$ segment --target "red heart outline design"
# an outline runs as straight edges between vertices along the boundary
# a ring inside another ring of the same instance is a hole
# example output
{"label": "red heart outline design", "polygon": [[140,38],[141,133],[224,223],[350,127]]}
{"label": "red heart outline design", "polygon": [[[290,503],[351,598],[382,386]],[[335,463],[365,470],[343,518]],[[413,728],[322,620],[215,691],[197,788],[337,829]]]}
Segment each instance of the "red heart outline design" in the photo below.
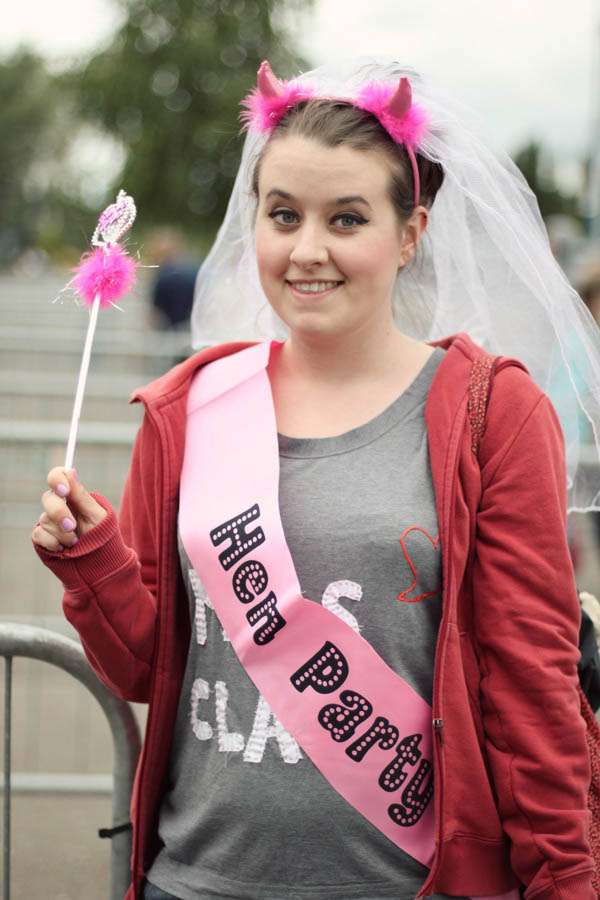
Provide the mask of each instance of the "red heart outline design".
{"label": "red heart outline design", "polygon": [[418,531],[424,534],[431,542],[436,551],[439,546],[439,534],[437,538],[432,537],[425,529],[419,526],[414,525],[406,528],[400,536],[399,541],[403,551],[405,559],[413,575],[413,580],[411,586],[397,594],[396,600],[405,603],[415,603],[427,598],[438,594],[439,590],[432,591],[424,593],[414,598],[408,598],[407,595],[415,588],[417,581],[416,569],[413,563],[405,543],[405,539],[408,534],[413,531]]}

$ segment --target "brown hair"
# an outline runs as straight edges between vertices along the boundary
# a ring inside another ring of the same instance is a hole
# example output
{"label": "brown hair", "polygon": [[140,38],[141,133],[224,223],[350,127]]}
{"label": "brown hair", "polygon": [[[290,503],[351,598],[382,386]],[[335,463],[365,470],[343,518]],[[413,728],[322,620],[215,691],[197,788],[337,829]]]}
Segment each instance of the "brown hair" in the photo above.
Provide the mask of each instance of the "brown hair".
{"label": "brown hair", "polygon": [[[258,182],[261,163],[271,141],[284,136],[300,136],[314,139],[328,148],[344,145],[356,150],[366,152],[378,151],[385,155],[390,165],[391,176],[389,188],[389,196],[400,222],[407,220],[414,208],[414,190],[412,169],[409,157],[404,146],[395,142],[374,115],[347,102],[317,98],[300,102],[290,109],[279,122],[256,160],[252,175],[251,186],[254,196],[258,199]],[[419,203],[429,209],[443,181],[444,173],[440,164],[429,160],[416,152],[420,183],[420,194]]]}

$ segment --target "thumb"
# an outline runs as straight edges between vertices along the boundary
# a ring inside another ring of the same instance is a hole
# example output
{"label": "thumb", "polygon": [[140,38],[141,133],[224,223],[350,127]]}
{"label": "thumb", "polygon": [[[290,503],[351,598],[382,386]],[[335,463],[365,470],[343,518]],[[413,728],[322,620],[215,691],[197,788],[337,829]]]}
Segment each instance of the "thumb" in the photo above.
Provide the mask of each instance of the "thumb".
{"label": "thumb", "polygon": [[69,484],[69,492],[65,499],[69,507],[78,517],[88,521],[91,525],[96,524],[105,517],[106,511],[91,495],[80,481],[76,469],[63,470]]}

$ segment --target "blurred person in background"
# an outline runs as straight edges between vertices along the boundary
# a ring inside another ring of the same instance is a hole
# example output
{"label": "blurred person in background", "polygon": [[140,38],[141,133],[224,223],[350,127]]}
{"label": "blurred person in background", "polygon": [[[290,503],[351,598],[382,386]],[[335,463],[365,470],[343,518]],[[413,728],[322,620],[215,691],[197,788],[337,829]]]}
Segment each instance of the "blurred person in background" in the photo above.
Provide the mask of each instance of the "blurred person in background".
{"label": "blurred person in background", "polygon": [[191,260],[186,242],[180,231],[172,227],[162,227],[151,232],[146,247],[148,262],[160,266],[151,287],[152,325],[160,330],[169,330],[184,331],[188,329],[193,303],[196,278],[201,261]]}
{"label": "blurred person in background", "polygon": [[[243,101],[251,120],[228,212],[197,288],[192,316],[192,346],[207,348],[135,394],[146,405],[119,511],[61,467],[51,469],[32,539],[35,551],[65,585],[63,607],[100,679],[119,697],[151,705],[132,801],[132,884],[126,900],[226,900],[441,898],[595,900],[588,806],[590,758],[577,678],[580,607],[566,537],[568,491],[564,441],[558,413],[525,364],[534,348],[537,375],[545,384],[574,311],[562,303],[570,291],[551,253],[534,198],[516,166],[492,152],[471,126],[468,111],[426,79],[393,60],[362,59],[326,65],[283,84],[263,62],[256,90]],[[600,484],[580,484],[578,465],[572,470],[575,501],[594,507]],[[600,373],[600,344],[588,330],[578,346]],[[488,402],[485,390],[493,358],[496,366]]]}

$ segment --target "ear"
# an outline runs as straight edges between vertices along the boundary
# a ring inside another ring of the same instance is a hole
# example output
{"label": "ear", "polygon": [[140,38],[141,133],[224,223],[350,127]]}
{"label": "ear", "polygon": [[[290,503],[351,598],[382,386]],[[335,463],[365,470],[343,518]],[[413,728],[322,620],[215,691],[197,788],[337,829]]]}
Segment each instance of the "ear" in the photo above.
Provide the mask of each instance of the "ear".
{"label": "ear", "polygon": [[399,269],[404,267],[413,257],[420,239],[428,224],[428,211],[426,207],[422,206],[417,206],[413,211],[403,228],[398,257],[399,263]]}

